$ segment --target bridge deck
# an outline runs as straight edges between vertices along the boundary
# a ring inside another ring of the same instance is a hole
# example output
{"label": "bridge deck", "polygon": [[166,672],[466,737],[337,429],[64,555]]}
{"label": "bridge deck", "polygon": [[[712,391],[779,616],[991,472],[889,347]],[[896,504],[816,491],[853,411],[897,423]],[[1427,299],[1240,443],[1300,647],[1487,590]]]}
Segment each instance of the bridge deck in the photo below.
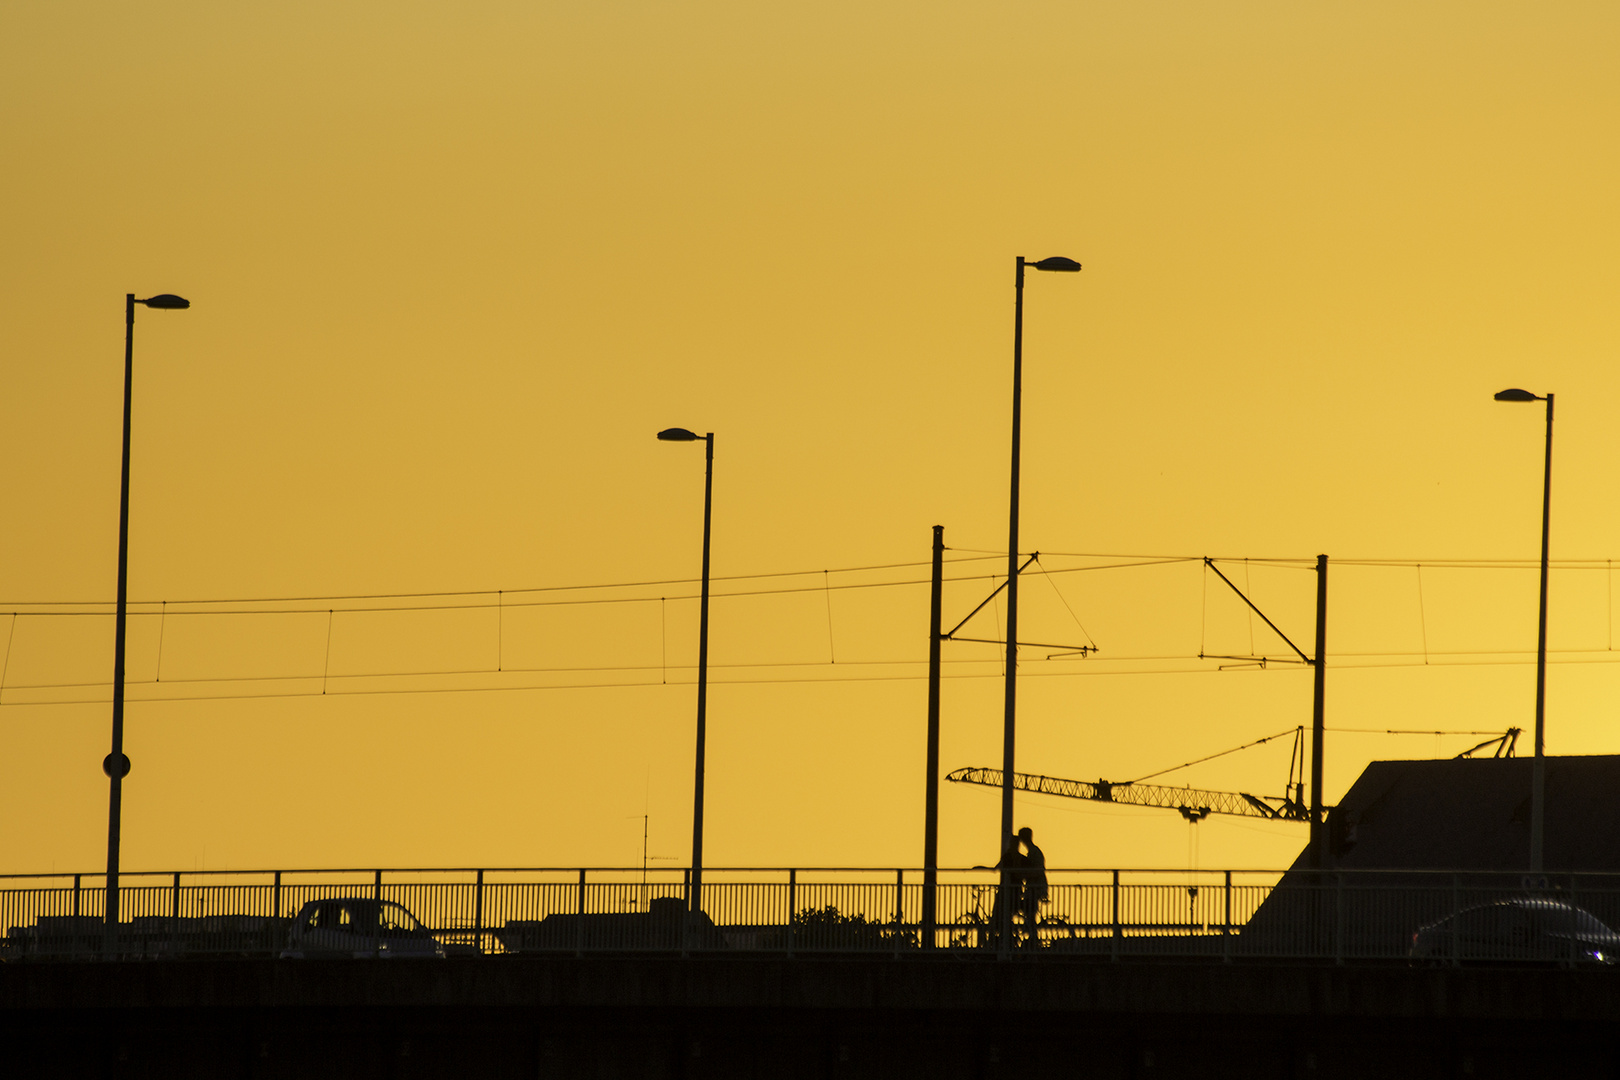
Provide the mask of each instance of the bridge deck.
{"label": "bridge deck", "polygon": [[1413,969],[1400,965],[1360,966],[1034,960],[555,957],[510,956],[406,962],[300,962],[282,961],[0,965],[0,1031],[14,1075],[405,1076],[465,1075],[706,1077],[1007,1076],[1050,1070],[1082,1076],[1365,1076],[1616,1075],[1611,1033],[1620,1017],[1620,980],[1611,970],[1511,969]]}

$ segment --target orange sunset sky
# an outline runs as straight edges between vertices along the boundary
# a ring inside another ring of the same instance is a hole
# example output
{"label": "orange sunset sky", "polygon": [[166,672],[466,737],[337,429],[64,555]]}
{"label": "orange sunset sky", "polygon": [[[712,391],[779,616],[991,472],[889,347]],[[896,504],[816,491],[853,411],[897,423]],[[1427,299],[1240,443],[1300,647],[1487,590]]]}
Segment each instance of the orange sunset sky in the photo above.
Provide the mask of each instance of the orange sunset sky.
{"label": "orange sunset sky", "polygon": [[[1307,650],[1315,586],[1300,560],[1330,554],[1329,728],[1494,731],[1532,724],[1543,409],[1491,401],[1505,386],[1556,392],[1548,752],[1620,752],[1611,558],[1620,556],[1620,330],[1620,8],[1600,2],[727,2],[12,2],[0,7],[0,648],[0,873],[98,871],[105,856],[124,294],[182,293],[191,311],[138,311],[136,329],[124,868],[635,865],[648,852],[678,866],[689,856],[703,450],[652,438],[664,426],[715,432],[714,575],[713,611],[706,856],[709,866],[917,866],[921,859],[929,529],[946,527],[949,623],[971,611],[1005,564],[1013,257],[1073,256],[1083,273],[1031,276],[1026,298],[1023,544],[1050,573],[1024,581],[1023,637],[1100,646],[1088,660],[1022,656],[1018,768],[1060,777],[1128,779],[1310,722],[1310,673],[1294,665],[1223,670],[1203,653],[1287,655],[1195,559],[1217,556]],[[1029,797],[1017,804],[1054,866],[1275,867],[1300,849],[1303,826],[1213,818],[1193,837],[1176,814]],[[942,766],[1000,765],[1002,667],[995,646],[947,645]],[[1452,755],[1486,736],[1381,736],[1351,729],[1330,736],[1328,803],[1374,758]],[[995,792],[944,786],[941,862],[993,861],[999,810]],[[1166,777],[1177,783],[1281,794],[1286,739]],[[994,605],[973,626],[996,638]]]}

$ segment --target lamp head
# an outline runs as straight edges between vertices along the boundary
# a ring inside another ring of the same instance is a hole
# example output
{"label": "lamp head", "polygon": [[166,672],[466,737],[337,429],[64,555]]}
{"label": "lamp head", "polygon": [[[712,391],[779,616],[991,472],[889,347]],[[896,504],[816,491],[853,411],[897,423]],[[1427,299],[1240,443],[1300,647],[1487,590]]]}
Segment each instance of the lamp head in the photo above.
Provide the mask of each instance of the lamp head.
{"label": "lamp head", "polygon": [[1063,256],[1054,256],[1039,261],[1032,264],[1037,270],[1059,272],[1079,272],[1083,266],[1078,262]]}
{"label": "lamp head", "polygon": [[186,309],[191,306],[189,300],[174,294],[164,293],[142,300],[135,301],[153,309]]}
{"label": "lamp head", "polygon": [[657,433],[657,439],[661,441],[698,441],[704,438],[691,431],[683,428],[676,427],[663,430]]}
{"label": "lamp head", "polygon": [[1514,388],[1501,391],[1494,395],[1494,400],[1509,402],[1530,402],[1542,399],[1538,396],[1522,389]]}

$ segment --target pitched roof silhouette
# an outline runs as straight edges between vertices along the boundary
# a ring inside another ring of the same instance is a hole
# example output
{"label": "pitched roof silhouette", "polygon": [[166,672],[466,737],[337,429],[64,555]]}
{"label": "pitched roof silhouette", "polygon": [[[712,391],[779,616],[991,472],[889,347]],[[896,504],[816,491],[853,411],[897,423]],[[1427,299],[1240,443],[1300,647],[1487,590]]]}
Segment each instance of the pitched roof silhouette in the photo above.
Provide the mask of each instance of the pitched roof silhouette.
{"label": "pitched roof silhouette", "polygon": [[[1333,868],[1347,870],[1453,870],[1522,872],[1528,865],[1532,759],[1526,758],[1372,761],[1327,818],[1334,851]],[[1620,872],[1620,755],[1547,757],[1543,864],[1548,872]],[[1309,850],[1302,852],[1291,869],[1309,869]]]}

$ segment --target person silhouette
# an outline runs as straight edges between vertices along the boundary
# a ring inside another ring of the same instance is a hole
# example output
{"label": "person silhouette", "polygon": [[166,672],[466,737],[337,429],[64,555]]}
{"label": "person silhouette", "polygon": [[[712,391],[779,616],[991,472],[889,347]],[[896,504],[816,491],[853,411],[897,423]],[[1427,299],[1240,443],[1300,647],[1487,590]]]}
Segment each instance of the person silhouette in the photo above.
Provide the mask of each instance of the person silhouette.
{"label": "person silhouette", "polygon": [[1008,835],[1000,859],[995,867],[1000,873],[990,920],[989,943],[999,946],[1003,941],[1012,944],[1012,913],[1020,908],[1025,857],[1020,850],[1018,835]]}
{"label": "person silhouette", "polygon": [[1034,843],[1032,828],[1022,827],[1017,834],[1017,840],[1025,849],[1020,856],[1023,865],[1020,872],[1019,906],[1023,919],[1023,928],[1026,945],[1039,946],[1037,926],[1040,905],[1046,901],[1049,891],[1045,868],[1044,852]]}

